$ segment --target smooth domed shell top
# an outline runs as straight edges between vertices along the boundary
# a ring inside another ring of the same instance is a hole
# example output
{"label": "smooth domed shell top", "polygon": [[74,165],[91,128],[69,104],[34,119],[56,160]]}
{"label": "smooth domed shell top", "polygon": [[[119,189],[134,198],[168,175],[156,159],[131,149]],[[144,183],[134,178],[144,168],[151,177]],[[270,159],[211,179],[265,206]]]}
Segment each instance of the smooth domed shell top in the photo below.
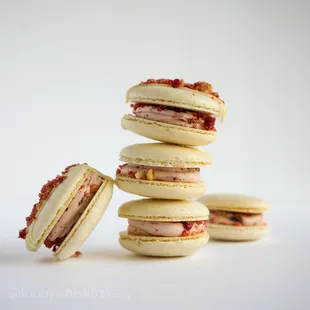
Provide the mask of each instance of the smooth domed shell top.
{"label": "smooth domed shell top", "polygon": [[261,213],[269,210],[270,208],[268,203],[262,199],[257,197],[240,194],[208,194],[198,199],[198,201],[202,203],[207,206],[211,210],[217,210],[230,211],[250,213]]}
{"label": "smooth domed shell top", "polygon": [[125,147],[120,153],[120,160],[124,162],[133,164],[163,167],[171,167],[192,168],[208,166],[212,164],[212,160],[209,154],[200,150],[193,148],[169,144],[161,143],[149,143],[147,144],[136,144],[129,146]]}
{"label": "smooth domed shell top", "polygon": [[148,199],[137,200],[128,202],[124,204],[120,207],[118,211],[119,217],[131,219],[150,221],[195,221],[204,220],[208,219],[209,212],[208,208],[204,205],[196,201],[172,200]]}

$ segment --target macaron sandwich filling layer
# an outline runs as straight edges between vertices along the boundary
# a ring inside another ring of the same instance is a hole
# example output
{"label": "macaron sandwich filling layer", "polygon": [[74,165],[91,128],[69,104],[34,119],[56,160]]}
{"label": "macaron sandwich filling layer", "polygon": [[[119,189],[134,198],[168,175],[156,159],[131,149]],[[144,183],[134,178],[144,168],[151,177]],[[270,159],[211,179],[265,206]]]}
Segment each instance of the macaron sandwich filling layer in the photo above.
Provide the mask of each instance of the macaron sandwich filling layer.
{"label": "macaron sandwich filling layer", "polygon": [[54,247],[53,250],[59,245],[61,244],[73,227],[87,207],[90,202],[104,181],[102,177],[92,171],[79,189],[77,193],[73,198],[69,205],[56,224],[46,239],[44,243],[48,248]]}
{"label": "macaron sandwich filling layer", "polygon": [[200,168],[178,168],[156,167],[143,165],[126,164],[120,165],[116,172],[117,175],[123,176],[140,180],[159,181],[174,182],[196,183],[200,182]]}
{"label": "macaron sandwich filling layer", "polygon": [[159,105],[146,103],[135,103],[130,106],[133,108],[133,114],[137,117],[154,121],[185,127],[192,128],[209,131],[216,131],[215,124],[216,119],[209,114],[208,113],[192,111],[186,109],[180,108],[171,107],[163,105]]}
{"label": "macaron sandwich filling layer", "polygon": [[[87,177],[74,196],[65,211],[61,216],[58,221],[49,234],[43,243],[49,248],[53,248],[54,253],[64,240],[81,216],[104,181],[103,177],[95,172],[91,172]],[[27,227],[19,231],[19,238],[26,239],[28,228],[34,220],[35,220],[40,209],[53,192],[67,177],[66,175],[72,167],[77,165],[73,165],[66,168],[62,173],[62,175],[58,176],[53,180],[49,181],[43,186],[39,195],[40,200],[34,206],[30,215],[26,219]]]}
{"label": "macaron sandwich filling layer", "polygon": [[210,209],[209,223],[212,224],[226,225],[239,226],[245,226],[249,227],[254,226],[262,226],[267,225],[264,220],[263,214],[262,213],[258,214],[244,213],[235,212],[221,211],[211,211]]}
{"label": "macaron sandwich filling layer", "polygon": [[181,237],[192,236],[204,233],[206,230],[207,224],[206,220],[199,221],[177,222],[164,222],[135,220],[129,219],[128,222],[128,234],[142,236],[149,236],[172,237]]}

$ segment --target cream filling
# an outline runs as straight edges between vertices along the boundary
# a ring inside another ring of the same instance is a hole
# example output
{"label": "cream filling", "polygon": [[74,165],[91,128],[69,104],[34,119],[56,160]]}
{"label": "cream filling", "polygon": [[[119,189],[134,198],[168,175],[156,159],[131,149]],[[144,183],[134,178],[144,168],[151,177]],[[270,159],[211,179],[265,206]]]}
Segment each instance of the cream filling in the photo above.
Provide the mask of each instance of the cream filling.
{"label": "cream filling", "polygon": [[145,236],[150,235],[157,236],[174,237],[181,236],[183,232],[184,228],[182,224],[182,223],[157,222],[153,222],[134,220],[128,220],[128,232],[129,234],[138,235],[143,235]]}
{"label": "cream filling", "polygon": [[265,224],[263,216],[263,214],[247,214],[234,212],[216,211],[210,211],[209,222],[212,224],[226,225],[241,226],[260,226]]}
{"label": "cream filling", "polygon": [[137,179],[155,180],[160,181],[175,182],[196,183],[200,182],[200,168],[175,168],[157,167],[138,165],[127,164],[120,167],[120,173],[121,175],[133,177]]}
{"label": "cream filling", "polygon": [[[204,232],[206,229],[206,221],[188,222],[165,222],[147,221],[133,220],[129,219],[128,222],[128,233],[134,235],[149,236],[176,237],[186,236],[198,234]],[[188,225],[189,222],[192,225]]]}
{"label": "cream filling", "polygon": [[196,116],[197,112],[192,112],[188,111],[184,112],[180,112],[168,109],[162,109],[162,106],[157,106],[145,105],[147,106],[139,107],[132,112],[138,117],[155,121],[177,125],[185,127],[194,128],[202,130],[206,130],[204,123],[204,118]]}
{"label": "cream filling", "polygon": [[103,182],[103,178],[95,173],[91,173],[84,182],[72,200],[69,205],[56,224],[46,239],[53,243],[56,239],[65,237],[70,231],[78,220]]}

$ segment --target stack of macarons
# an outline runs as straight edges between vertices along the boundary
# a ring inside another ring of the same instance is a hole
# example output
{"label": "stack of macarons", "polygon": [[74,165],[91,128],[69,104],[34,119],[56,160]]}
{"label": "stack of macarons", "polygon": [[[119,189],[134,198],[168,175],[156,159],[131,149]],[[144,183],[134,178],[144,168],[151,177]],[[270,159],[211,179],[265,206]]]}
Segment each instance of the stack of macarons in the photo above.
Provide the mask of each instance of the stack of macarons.
{"label": "stack of macarons", "polygon": [[206,145],[214,141],[216,132],[215,125],[216,117],[225,118],[225,105],[217,93],[213,92],[212,86],[204,81],[190,84],[179,79],[171,80],[165,79],[155,80],[151,79],[132,87],[128,90],[126,98],[133,109],[133,114],[125,115],[122,120],[122,127],[137,134],[161,142],[155,143],[137,144],[125,147],[120,154],[120,160],[125,163],[117,168],[115,184],[123,191],[149,198],[124,203],[119,209],[119,216],[128,219],[128,226],[127,231],[121,232],[119,242],[127,250],[144,255],[157,256],[186,256],[194,253],[207,242],[209,237],[206,230],[209,211],[202,203],[186,200],[201,196],[205,191],[205,184],[200,177],[200,169],[211,165],[212,161],[208,153],[192,147]]}
{"label": "stack of macarons", "polygon": [[[235,241],[243,241],[256,240],[268,234],[269,230],[262,213],[269,210],[269,205],[264,201],[256,197],[234,194],[211,194],[203,196],[197,201],[187,200],[202,196],[206,187],[200,176],[200,169],[211,165],[212,161],[209,154],[193,147],[207,145],[215,140],[215,122],[216,116],[223,120],[225,113],[225,105],[217,93],[213,92],[212,86],[206,82],[186,83],[182,80],[151,79],[130,88],[127,93],[127,100],[133,109],[133,114],[123,116],[122,127],[142,136],[150,138],[160,142],[130,145],[121,150],[120,159],[124,164],[120,165],[116,172],[115,184],[123,191],[147,198],[127,202],[119,208],[119,217],[128,219],[127,230],[120,233],[119,242],[123,248],[141,255],[171,257],[191,255],[208,242],[209,237],[216,239]],[[19,231],[19,238],[25,239],[26,246],[29,251],[37,251],[42,244],[53,250],[55,256],[60,260],[80,255],[79,249],[100,220],[112,196],[114,180],[86,164],[70,165],[61,173],[44,185],[39,194],[39,201],[34,205],[30,214],[26,219],[26,227]]]}

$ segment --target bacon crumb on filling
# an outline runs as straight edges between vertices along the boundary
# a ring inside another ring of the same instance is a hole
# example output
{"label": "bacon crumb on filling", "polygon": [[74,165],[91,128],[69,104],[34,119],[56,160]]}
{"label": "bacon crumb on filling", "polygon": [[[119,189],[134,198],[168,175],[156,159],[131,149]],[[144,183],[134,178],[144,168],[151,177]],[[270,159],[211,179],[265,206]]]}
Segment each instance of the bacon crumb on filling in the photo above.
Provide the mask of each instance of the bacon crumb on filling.
{"label": "bacon crumb on filling", "polygon": [[47,248],[52,248],[52,251],[55,252],[56,252],[58,248],[64,240],[66,236],[65,236],[61,238],[58,238],[52,242],[47,239],[45,239],[44,244]]}
{"label": "bacon crumb on filling", "polygon": [[182,79],[147,79],[149,80],[140,82],[140,85],[147,84],[164,84],[170,86],[174,88],[184,87],[187,88],[201,92],[209,94],[219,99],[219,95],[217,92],[213,92],[213,88],[211,84],[202,81],[198,81],[192,84],[193,83],[187,83]]}
{"label": "bacon crumb on filling", "polygon": [[182,222],[184,229],[182,236],[190,236],[202,233],[206,230],[207,224],[207,220],[204,220],[200,221],[196,221]]}
{"label": "bacon crumb on filling", "polygon": [[38,196],[39,196],[39,202],[35,204],[34,205],[32,209],[31,214],[27,217],[26,218],[26,227],[19,231],[19,235],[18,237],[22,239],[25,239],[28,231],[28,228],[35,219],[38,212],[44,201],[48,198],[52,191],[64,181],[67,177],[66,175],[72,167],[76,166],[79,164],[75,164],[67,167],[65,169],[61,174],[62,175],[57,175],[55,179],[51,180],[50,180],[42,187],[40,192]]}

